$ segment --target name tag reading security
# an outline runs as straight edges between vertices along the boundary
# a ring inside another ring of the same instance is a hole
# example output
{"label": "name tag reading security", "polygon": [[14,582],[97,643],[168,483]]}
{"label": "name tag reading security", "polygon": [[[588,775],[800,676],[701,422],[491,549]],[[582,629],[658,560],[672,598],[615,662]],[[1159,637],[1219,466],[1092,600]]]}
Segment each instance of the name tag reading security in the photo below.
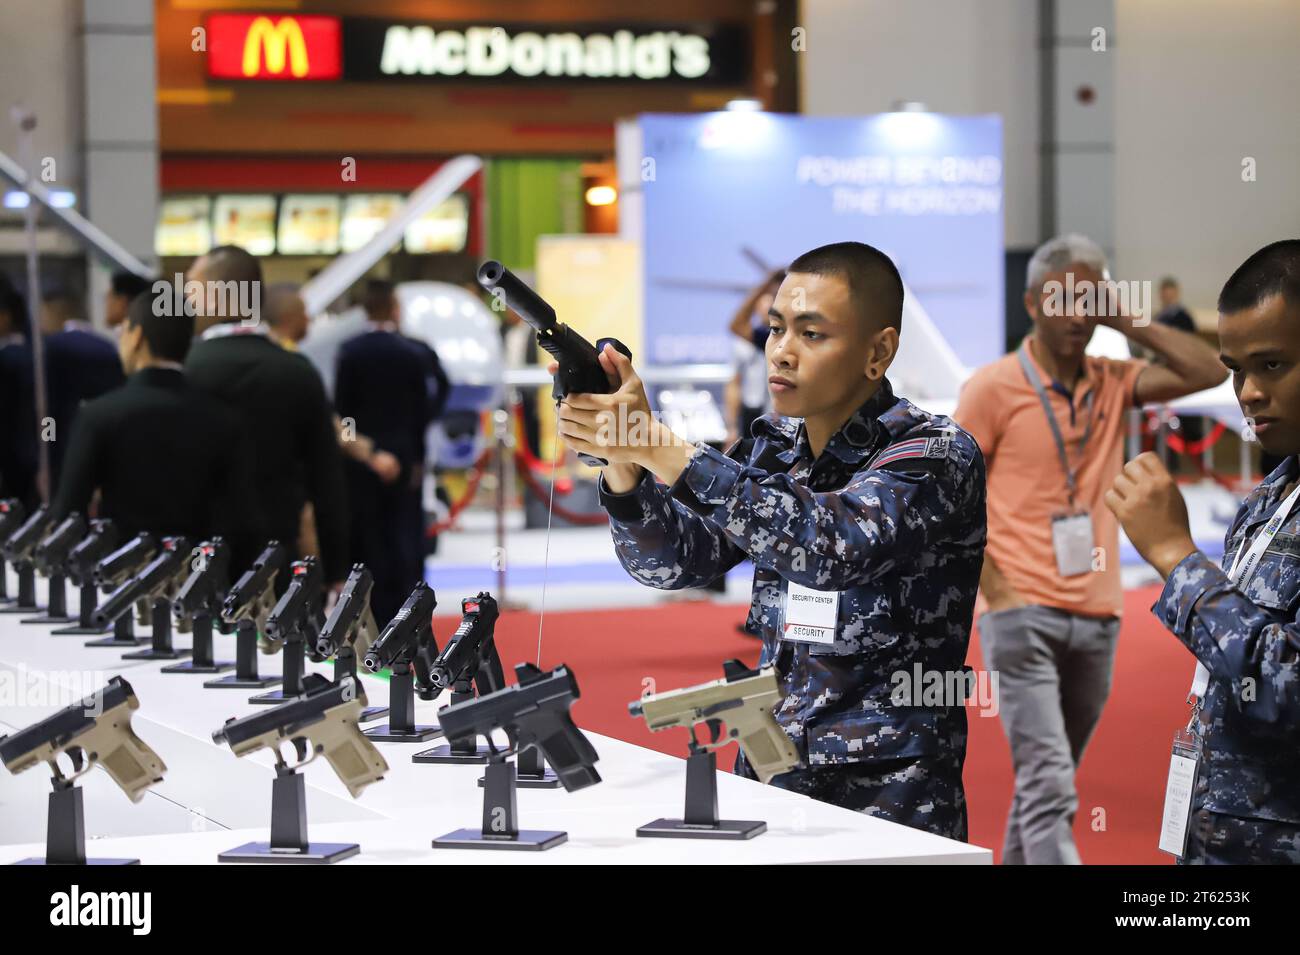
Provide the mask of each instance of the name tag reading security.
{"label": "name tag reading security", "polygon": [[783,639],[790,641],[827,645],[834,644],[837,626],[839,592],[815,590],[787,581],[785,604]]}

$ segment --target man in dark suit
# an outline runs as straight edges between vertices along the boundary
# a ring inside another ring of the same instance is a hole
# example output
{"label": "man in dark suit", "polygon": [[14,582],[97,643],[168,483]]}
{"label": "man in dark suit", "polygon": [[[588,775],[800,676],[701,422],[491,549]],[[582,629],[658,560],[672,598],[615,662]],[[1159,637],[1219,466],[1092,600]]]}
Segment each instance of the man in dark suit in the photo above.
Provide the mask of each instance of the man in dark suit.
{"label": "man in dark suit", "polygon": [[364,303],[370,329],[344,343],[339,352],[335,383],[335,405],[344,425],[344,441],[350,433],[362,432],[371,438],[376,449],[391,453],[401,465],[396,479],[386,482],[373,470],[349,458],[346,469],[352,507],[351,538],[354,556],[370,568],[375,578],[371,604],[378,619],[387,620],[398,610],[413,586],[423,578],[423,516],[421,490],[426,451],[425,432],[440,413],[447,397],[448,381],[434,352],[426,344],[401,334],[398,326],[399,310],[392,283],[372,280],[365,289]]}
{"label": "man in dark suit", "polygon": [[58,486],[65,451],[80,405],[121,385],[126,379],[116,345],[87,323],[72,317],[73,301],[70,295],[61,290],[47,292],[43,299],[42,331],[44,335],[45,380],[47,399],[47,414],[53,422],[50,446],[51,489]]}
{"label": "man in dark suit", "polygon": [[124,386],[86,403],[78,415],[66,453],[64,471],[50,510],[55,521],[74,511],[87,514],[96,489],[102,497],[97,516],[113,519],[124,539],[146,530],[158,535],[181,534],[195,542],[219,533],[244,551],[256,547],[263,535],[252,479],[252,459],[234,411],[187,383],[182,364],[192,342],[193,318],[186,315],[155,314],[152,294],[144,293],[131,304],[120,343],[122,364],[132,374]]}
{"label": "man in dark suit", "polygon": [[30,511],[38,499],[36,480],[37,464],[36,429],[34,399],[33,359],[25,331],[29,322],[25,299],[4,277],[0,275],[0,496],[19,498]]}
{"label": "man in dark suit", "polygon": [[151,281],[128,271],[121,270],[113,273],[111,277],[111,283],[105,298],[105,319],[107,327],[111,330],[116,330],[125,320],[130,303],[139,295],[149,290],[152,285]]}
{"label": "man in dark suit", "polygon": [[238,412],[244,431],[251,439],[256,481],[268,533],[291,549],[298,538],[304,502],[312,501],[325,579],[331,587],[341,587],[349,572],[347,505],[341,457],[321,377],[304,357],[286,351],[270,338],[268,326],[260,321],[262,276],[260,265],[247,251],[235,246],[221,246],[196,259],[187,276],[187,286],[203,290],[193,301],[198,337],[186,361],[186,374],[196,387],[222,400]]}

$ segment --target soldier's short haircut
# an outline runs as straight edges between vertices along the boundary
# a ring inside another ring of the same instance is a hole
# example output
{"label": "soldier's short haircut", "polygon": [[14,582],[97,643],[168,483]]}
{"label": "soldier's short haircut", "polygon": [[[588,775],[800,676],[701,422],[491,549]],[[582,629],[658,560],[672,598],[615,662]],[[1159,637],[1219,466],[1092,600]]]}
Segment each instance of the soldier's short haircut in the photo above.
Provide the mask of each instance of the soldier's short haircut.
{"label": "soldier's short haircut", "polygon": [[210,250],[203,257],[207,264],[209,272],[203,277],[210,281],[262,282],[262,272],[259,261],[244,248],[233,245],[221,245]]}
{"label": "soldier's short haircut", "polygon": [[153,357],[157,359],[179,362],[185,361],[194,333],[195,320],[189,309],[173,309],[155,310],[155,296],[150,292],[145,292],[134,298],[130,304],[127,315],[127,328],[138,326],[143,329],[143,335]]}
{"label": "soldier's short haircut", "polygon": [[366,314],[372,318],[377,316],[387,319],[390,315],[396,288],[392,282],[382,279],[372,279],[367,282],[362,295],[362,303]]}
{"label": "soldier's short haircut", "polygon": [[892,327],[901,331],[904,290],[900,274],[891,259],[878,249],[862,242],[846,241],[821,246],[801,255],[790,264],[786,274],[796,273],[841,277],[848,283],[851,305],[859,315],[870,320],[874,328]]}
{"label": "soldier's short haircut", "polygon": [[111,277],[111,286],[113,294],[123,296],[130,301],[143,292],[148,291],[152,286],[153,282],[149,279],[143,278],[130,271],[121,270],[113,273]]}
{"label": "soldier's short haircut", "polygon": [[1300,239],[1288,239],[1272,243],[1255,252],[1232,274],[1223,287],[1218,300],[1219,313],[1229,314],[1255,307],[1262,301],[1275,295],[1281,295],[1287,306],[1294,308],[1300,305]]}

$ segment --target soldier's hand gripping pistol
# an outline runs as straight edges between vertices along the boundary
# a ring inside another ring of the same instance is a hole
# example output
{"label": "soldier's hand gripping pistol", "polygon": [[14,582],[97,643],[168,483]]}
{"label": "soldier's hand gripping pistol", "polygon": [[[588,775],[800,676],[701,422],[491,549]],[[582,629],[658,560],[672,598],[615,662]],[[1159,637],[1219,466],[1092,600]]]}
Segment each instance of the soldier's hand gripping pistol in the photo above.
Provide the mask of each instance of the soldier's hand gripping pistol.
{"label": "soldier's hand gripping pistol", "polygon": [[431,671],[432,661],[438,657],[438,648],[432,633],[431,617],[436,605],[435,591],[422,580],[363,656],[363,663],[366,669],[373,673],[388,667],[396,674],[414,671],[414,690],[421,700],[433,700],[440,691],[432,682]]}
{"label": "soldier's hand gripping pistol", "polygon": [[325,659],[318,651],[317,643],[324,618],[324,601],[323,572],[316,558],[311,556],[290,565],[289,585],[266,619],[265,632],[268,639],[277,649],[289,640],[301,640],[311,659],[319,663]]}
{"label": "soldier's hand gripping pistol", "polygon": [[[612,391],[608,377],[598,358],[606,343],[630,359],[632,355],[626,345],[613,338],[600,338],[595,345],[565,324],[558,322],[554,308],[499,262],[490,260],[483,263],[477,274],[477,282],[496,298],[500,298],[536,332],[537,343],[559,364],[554,377],[552,397],[557,402],[573,393],[605,394]],[[604,466],[608,461],[584,453],[578,456],[590,466]]]}
{"label": "soldier's hand gripping pistol", "polygon": [[190,542],[184,537],[165,537],[157,554],[138,572],[119,585],[94,613],[95,624],[102,627],[113,623],[139,601],[150,601],[156,598],[171,600],[189,571]]}
{"label": "soldier's hand gripping pistol", "polygon": [[[450,741],[482,735],[499,758],[511,755],[533,746],[539,749],[567,791],[574,791],[601,782],[594,766],[599,757],[591,743],[572,721],[569,707],[581,696],[573,673],[562,665],[547,673],[530,664],[517,664],[516,669],[518,683],[485,696],[441,708],[438,712],[440,728]],[[508,750],[497,751],[491,734],[497,730],[504,731],[509,742]]]}
{"label": "soldier's hand gripping pistol", "polygon": [[[244,756],[263,748],[274,751],[278,773],[294,772],[319,756],[324,756],[354,798],[371,784],[383,778],[390,767],[373,743],[361,733],[357,722],[367,700],[359,681],[347,677],[335,684],[316,673],[305,677],[305,693],[273,708],[243,718],[230,720],[213,735],[214,742],[228,744],[236,756]],[[297,761],[291,765],[284,759],[280,746],[285,741],[292,743]]]}
{"label": "soldier's hand gripping pistol", "polygon": [[285,566],[286,554],[284,547],[277,541],[270,541],[249,570],[244,572],[228,592],[222,606],[222,619],[225,624],[233,626],[245,621],[250,621],[259,633],[259,649],[264,653],[274,653],[279,647],[279,643],[267,639],[265,635],[266,620],[275,605],[275,581],[278,574]]}
{"label": "soldier's hand gripping pistol", "polygon": [[[793,743],[774,718],[773,710],[780,698],[775,670],[771,667],[751,671],[737,660],[724,663],[725,679],[646,696],[628,705],[631,716],[645,718],[648,728],[655,732],[674,726],[687,727],[691,733],[690,752],[695,753],[716,750],[736,739],[759,779],[764,782],[799,765],[800,759]],[[699,723],[706,723],[711,739],[702,745],[696,738],[694,726]],[[721,731],[724,723],[727,731],[724,738]]]}
{"label": "soldier's hand gripping pistol", "polygon": [[[55,789],[65,789],[96,766],[101,766],[133,802],[139,802],[147,789],[162,780],[166,767],[156,753],[135,734],[131,725],[131,713],[140,707],[131,685],[117,675],[103,688],[32,726],[0,738],[0,759],[11,773],[18,774],[44,761],[52,768]],[[58,756],[68,755],[73,772],[65,776],[58,763]]]}

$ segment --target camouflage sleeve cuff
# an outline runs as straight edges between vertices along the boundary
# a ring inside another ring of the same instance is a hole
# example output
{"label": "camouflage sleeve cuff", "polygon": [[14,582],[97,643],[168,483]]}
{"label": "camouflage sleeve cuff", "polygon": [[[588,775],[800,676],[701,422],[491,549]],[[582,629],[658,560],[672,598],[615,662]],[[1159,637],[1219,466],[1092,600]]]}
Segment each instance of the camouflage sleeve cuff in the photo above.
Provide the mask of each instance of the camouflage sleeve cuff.
{"label": "camouflage sleeve cuff", "polygon": [[642,502],[646,495],[654,492],[654,479],[648,470],[643,469],[640,481],[629,491],[617,494],[609,490],[602,474],[598,476],[598,501],[612,519],[626,522],[641,522],[646,512]]}
{"label": "camouflage sleeve cuff", "polygon": [[1180,640],[1191,648],[1190,618],[1197,604],[1204,595],[1212,589],[1231,586],[1225,573],[1201,551],[1196,550],[1183,559],[1169,574],[1163,591],[1151,608],[1153,612]]}
{"label": "camouflage sleeve cuff", "polygon": [[730,499],[745,469],[744,465],[705,444],[698,444],[686,467],[669,490],[672,496],[695,512],[705,516]]}

